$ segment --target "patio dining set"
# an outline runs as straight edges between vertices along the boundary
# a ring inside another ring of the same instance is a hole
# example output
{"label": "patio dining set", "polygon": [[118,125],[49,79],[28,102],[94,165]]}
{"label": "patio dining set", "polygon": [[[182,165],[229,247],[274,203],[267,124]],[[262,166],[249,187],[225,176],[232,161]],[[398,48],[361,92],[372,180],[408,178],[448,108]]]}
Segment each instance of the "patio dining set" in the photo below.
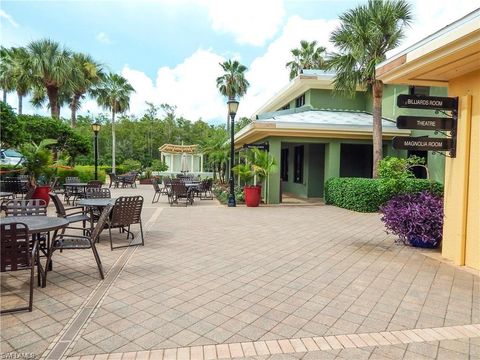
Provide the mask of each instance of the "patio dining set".
{"label": "patio dining set", "polygon": [[201,200],[213,200],[212,187],[213,179],[202,179],[192,176],[184,176],[181,175],[176,178],[164,177],[163,180],[163,187],[154,179],[152,182],[154,190],[154,195],[151,203],[157,203],[162,195],[166,195],[170,206],[185,204],[185,206],[194,204],[195,197]]}
{"label": "patio dining set", "polygon": [[[97,182],[83,183],[77,178],[69,178],[61,189],[57,191],[53,189],[49,196],[56,208],[56,216],[47,216],[47,202],[42,199],[21,198],[9,196],[4,198],[1,208],[5,215],[0,219],[1,245],[1,259],[0,272],[8,272],[22,270],[30,270],[30,293],[28,306],[4,309],[0,313],[5,313],[28,310],[32,312],[33,300],[34,274],[37,268],[38,286],[46,287],[47,283],[47,273],[52,270],[52,257],[56,250],[68,250],[91,249],[101,278],[104,278],[102,263],[95,244],[99,242],[100,233],[108,229],[111,249],[136,245],[144,245],[141,215],[143,204],[143,196],[123,196],[116,198],[112,198],[109,188],[104,188]],[[113,242],[112,229],[119,229],[121,234],[126,234],[127,242],[120,245]],[[140,241],[134,242],[134,235],[130,226],[138,224],[140,232]],[[75,206],[68,206],[71,202]]]}

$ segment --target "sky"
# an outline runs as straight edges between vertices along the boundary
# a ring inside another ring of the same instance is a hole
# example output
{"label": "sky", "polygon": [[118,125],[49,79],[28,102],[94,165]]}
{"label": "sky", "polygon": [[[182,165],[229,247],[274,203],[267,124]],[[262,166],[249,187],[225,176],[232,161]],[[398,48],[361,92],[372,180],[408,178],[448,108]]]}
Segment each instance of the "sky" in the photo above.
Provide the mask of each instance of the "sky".
{"label": "sky", "polygon": [[[223,73],[218,63],[234,58],[249,68],[245,76],[250,84],[247,94],[240,101],[238,116],[252,116],[258,108],[288,84],[288,71],[284,65],[291,59],[290,50],[299,46],[300,40],[316,41],[330,51],[335,50],[329,42],[330,33],[339,25],[338,16],[347,10],[365,2],[361,0],[97,0],[29,0],[0,0],[0,43],[4,46],[24,46],[34,40],[49,38],[59,42],[71,50],[90,54],[108,70],[122,75],[131,83],[135,90],[131,97],[129,113],[141,117],[147,108],[146,101],[158,105],[164,103],[177,106],[177,114],[193,121],[200,119],[213,123],[226,121],[226,100],[217,91],[215,79]],[[411,0],[414,18],[412,25],[406,29],[406,36],[400,47],[392,51],[391,55],[418,41],[479,7],[479,0]],[[97,114],[105,111],[97,106],[93,99],[85,99],[79,114]],[[47,110],[34,109],[25,101],[24,112],[47,114]],[[12,107],[17,107],[16,95],[10,93],[7,100]],[[70,112],[65,107],[60,115],[68,117]]]}

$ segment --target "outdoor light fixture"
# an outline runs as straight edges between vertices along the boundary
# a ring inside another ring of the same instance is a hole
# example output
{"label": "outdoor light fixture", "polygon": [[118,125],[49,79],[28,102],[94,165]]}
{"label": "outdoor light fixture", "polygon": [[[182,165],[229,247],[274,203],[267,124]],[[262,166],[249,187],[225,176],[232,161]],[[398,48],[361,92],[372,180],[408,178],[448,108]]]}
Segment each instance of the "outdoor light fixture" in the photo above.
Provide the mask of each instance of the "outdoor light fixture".
{"label": "outdoor light fixture", "polygon": [[92,123],[91,127],[93,131],[95,136],[94,143],[94,155],[95,173],[95,180],[98,180],[98,132],[99,134],[101,128],[101,124],[97,122],[93,123]]}
{"label": "outdoor light fixture", "polygon": [[234,191],[234,178],[233,174],[234,160],[234,119],[238,109],[239,102],[232,98],[230,98],[227,103],[228,105],[228,111],[231,119],[230,132],[230,178],[229,176],[230,193],[228,199],[228,207],[235,207],[236,203]]}

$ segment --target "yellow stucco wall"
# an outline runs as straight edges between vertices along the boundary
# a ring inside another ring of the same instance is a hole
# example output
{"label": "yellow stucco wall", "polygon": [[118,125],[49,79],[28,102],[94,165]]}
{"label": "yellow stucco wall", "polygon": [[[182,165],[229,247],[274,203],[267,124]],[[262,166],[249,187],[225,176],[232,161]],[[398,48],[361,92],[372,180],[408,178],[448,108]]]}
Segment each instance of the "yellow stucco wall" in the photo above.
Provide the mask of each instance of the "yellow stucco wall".
{"label": "yellow stucco wall", "polygon": [[442,249],[442,256],[453,261],[459,265],[464,265],[480,270],[480,69],[468,74],[449,81],[449,96],[459,96],[459,113],[457,153],[457,157],[453,159],[447,158],[445,172],[445,219]]}

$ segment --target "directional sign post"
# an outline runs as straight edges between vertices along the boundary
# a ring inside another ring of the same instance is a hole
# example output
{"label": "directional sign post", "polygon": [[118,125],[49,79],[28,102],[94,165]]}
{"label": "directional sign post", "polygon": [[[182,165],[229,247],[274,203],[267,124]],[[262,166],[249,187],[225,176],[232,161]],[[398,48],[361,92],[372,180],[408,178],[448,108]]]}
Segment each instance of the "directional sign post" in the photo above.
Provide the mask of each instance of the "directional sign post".
{"label": "directional sign post", "polygon": [[453,130],[453,119],[451,118],[422,117],[419,116],[398,116],[396,122],[397,128],[402,129],[428,130]]}
{"label": "directional sign post", "polygon": [[446,131],[450,131],[450,137],[442,138],[429,138],[428,136],[418,137],[394,137],[392,143],[394,148],[400,150],[435,151],[449,151],[451,157],[456,157],[456,136],[458,113],[458,98],[448,97],[439,97],[401,94],[397,98],[397,106],[401,108],[426,109],[445,111],[451,111],[451,118],[428,117],[416,116],[399,116],[396,121],[398,129],[402,129]]}

